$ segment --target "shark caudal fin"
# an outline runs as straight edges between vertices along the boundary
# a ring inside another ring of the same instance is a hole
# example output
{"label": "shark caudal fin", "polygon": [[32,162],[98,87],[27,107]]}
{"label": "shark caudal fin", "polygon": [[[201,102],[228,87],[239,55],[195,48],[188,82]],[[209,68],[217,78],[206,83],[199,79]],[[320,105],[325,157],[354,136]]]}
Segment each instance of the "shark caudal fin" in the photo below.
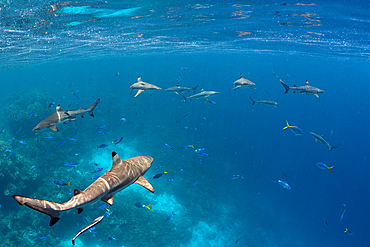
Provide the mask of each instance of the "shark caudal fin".
{"label": "shark caudal fin", "polygon": [[328,168],[331,174],[331,170],[334,166],[330,167],[328,167]]}
{"label": "shark caudal fin", "polygon": [[250,96],[249,97],[252,101],[252,105],[253,105],[257,102]]}
{"label": "shark caudal fin", "polygon": [[286,91],[285,90],[285,94],[288,93],[289,89],[291,88],[279,78],[279,80],[284,87]]}
{"label": "shark caudal fin", "polygon": [[99,99],[91,105],[86,111],[88,111],[89,115],[93,117],[94,117],[93,111],[98,103],[100,102],[100,99]]}
{"label": "shark caudal fin", "polygon": [[49,226],[53,226],[56,222],[57,223],[63,214],[62,208],[62,204],[57,203],[49,201],[36,199],[29,198],[17,195],[13,195],[12,197],[19,203],[20,206],[25,205],[28,207],[45,214],[50,216],[51,218]]}
{"label": "shark caudal fin", "polygon": [[185,104],[187,99],[184,95],[183,95],[181,96],[184,98]]}
{"label": "shark caudal fin", "polygon": [[332,150],[333,149],[338,148],[338,146],[334,146],[333,148],[332,145],[329,149],[331,152]]}
{"label": "shark caudal fin", "polygon": [[192,89],[195,94],[195,90],[198,88],[199,84],[198,85],[192,88]]}
{"label": "shark caudal fin", "polygon": [[283,130],[289,128],[293,126],[289,126],[288,121],[286,119],[287,126],[283,128]]}

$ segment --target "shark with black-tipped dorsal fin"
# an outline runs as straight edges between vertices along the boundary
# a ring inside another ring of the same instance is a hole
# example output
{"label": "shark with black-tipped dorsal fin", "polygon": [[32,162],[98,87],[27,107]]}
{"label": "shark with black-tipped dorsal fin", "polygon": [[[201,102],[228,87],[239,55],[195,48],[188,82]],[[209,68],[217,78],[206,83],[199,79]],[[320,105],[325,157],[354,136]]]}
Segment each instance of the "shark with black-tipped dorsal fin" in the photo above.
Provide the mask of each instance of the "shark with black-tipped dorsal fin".
{"label": "shark with black-tipped dorsal fin", "polygon": [[54,131],[58,132],[59,131],[57,127],[58,124],[66,123],[70,121],[74,121],[76,118],[76,116],[84,113],[88,112],[90,116],[94,117],[93,111],[98,103],[101,102],[99,98],[97,101],[92,104],[89,108],[85,110],[80,107],[80,109],[76,110],[69,110],[63,111],[60,106],[61,105],[57,105],[55,112],[51,115],[42,121],[35,127],[34,127],[32,131],[46,129],[44,128],[49,128]]}
{"label": "shark with black-tipped dorsal fin", "polygon": [[324,145],[328,147],[330,151],[333,151],[331,150],[339,147],[337,146],[332,146],[325,140],[323,135],[319,135],[315,133],[311,132],[309,133],[314,137],[316,142],[319,141]]}
{"label": "shark with black-tipped dorsal fin", "polygon": [[182,94],[183,92],[192,90],[195,94],[195,91],[199,85],[196,86],[192,88],[185,87],[181,87],[178,82],[178,84],[176,86],[165,89],[165,91],[168,91],[173,92],[177,94],[181,93]]}
{"label": "shark with black-tipped dorsal fin", "polygon": [[291,87],[284,82],[279,78],[279,80],[284,87],[286,89],[285,94],[288,93],[289,90],[293,90],[295,94],[296,91],[303,94],[311,94],[319,98],[319,93],[324,93],[324,91],[318,88],[311,86],[307,80],[306,79],[306,84],[303,86],[298,87],[295,85],[292,87]]}
{"label": "shark with black-tipped dorsal fin", "polygon": [[142,93],[147,90],[161,90],[161,88],[149,83],[145,82],[143,82],[140,76],[139,76],[136,83],[135,83],[130,86],[131,90],[130,94],[135,89],[139,89],[134,97],[136,97]]}
{"label": "shark with black-tipped dorsal fin", "polygon": [[60,219],[64,212],[73,209],[78,209],[78,213],[82,212],[85,206],[93,204],[100,200],[111,205],[113,204],[113,198],[114,194],[126,188],[130,185],[134,183],[141,185],[153,193],[155,192],[152,186],[143,176],[150,167],[153,161],[153,158],[148,156],[141,156],[135,157],[122,161],[116,152],[112,152],[113,163],[112,168],[101,176],[83,191],[75,189],[73,197],[68,201],[62,204],[45,200],[29,198],[18,195],[11,196],[21,205],[25,205],[33,209],[50,216],[51,218],[49,226],[53,226]]}
{"label": "shark with black-tipped dorsal fin", "polygon": [[278,103],[274,101],[273,102],[269,96],[269,99],[267,100],[258,100],[258,101],[253,99],[250,95],[249,97],[252,101],[252,105],[256,104],[255,103],[259,104],[270,105],[276,106],[274,107],[278,106]]}
{"label": "shark with black-tipped dorsal fin", "polygon": [[213,91],[206,91],[202,88],[201,87],[201,92],[197,94],[186,97],[183,95],[182,95],[184,99],[184,100],[186,104],[187,99],[191,99],[194,98],[198,99],[204,97],[206,98],[212,95],[219,94],[219,92]]}
{"label": "shark with black-tipped dorsal fin", "polygon": [[253,88],[255,86],[255,82],[254,84],[253,82],[249,80],[244,78],[242,75],[242,73],[240,73],[240,78],[233,83],[233,84],[235,87],[231,89],[237,91],[235,90],[242,87],[246,87]]}

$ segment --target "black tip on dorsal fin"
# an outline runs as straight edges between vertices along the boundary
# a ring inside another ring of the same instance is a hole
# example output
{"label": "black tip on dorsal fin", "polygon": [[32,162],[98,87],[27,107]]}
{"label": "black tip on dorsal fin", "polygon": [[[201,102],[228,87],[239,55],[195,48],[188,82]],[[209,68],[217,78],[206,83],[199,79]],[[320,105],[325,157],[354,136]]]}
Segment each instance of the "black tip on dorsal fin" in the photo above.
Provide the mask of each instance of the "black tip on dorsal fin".
{"label": "black tip on dorsal fin", "polygon": [[112,152],[112,156],[113,162],[112,167],[113,167],[121,162],[121,160],[119,156],[116,152]]}
{"label": "black tip on dorsal fin", "polygon": [[306,81],[306,85],[309,85],[309,83],[307,79]]}
{"label": "black tip on dorsal fin", "polygon": [[240,78],[243,78],[242,73],[240,73]]}
{"label": "black tip on dorsal fin", "polygon": [[81,193],[83,191],[76,189],[74,191],[74,196],[75,196]]}

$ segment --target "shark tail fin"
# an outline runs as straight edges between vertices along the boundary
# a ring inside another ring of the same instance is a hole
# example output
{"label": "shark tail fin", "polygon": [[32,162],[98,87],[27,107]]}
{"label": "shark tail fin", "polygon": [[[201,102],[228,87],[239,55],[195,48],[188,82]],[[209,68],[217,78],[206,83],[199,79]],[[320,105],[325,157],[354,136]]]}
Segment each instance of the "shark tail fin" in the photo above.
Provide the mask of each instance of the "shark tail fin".
{"label": "shark tail fin", "polygon": [[289,128],[293,126],[289,126],[288,121],[286,119],[287,126],[283,128],[283,130]]}
{"label": "shark tail fin", "polygon": [[183,95],[181,96],[184,98],[185,104],[187,99],[184,95]]}
{"label": "shark tail fin", "polygon": [[289,89],[291,88],[279,78],[279,80],[284,87],[286,91],[285,90],[285,94],[288,93]]}
{"label": "shark tail fin", "polygon": [[257,102],[250,96],[249,97],[252,101],[252,105],[253,105]]}
{"label": "shark tail fin", "polygon": [[330,147],[330,151],[333,151],[331,150],[339,147],[337,146],[333,146],[335,147]]}
{"label": "shark tail fin", "polygon": [[98,103],[100,102],[100,99],[99,99],[91,105],[87,110],[90,116],[94,117],[93,111]]}
{"label": "shark tail fin", "polygon": [[331,174],[331,170],[334,166],[330,167],[328,167],[328,168]]}
{"label": "shark tail fin", "polygon": [[146,208],[152,211],[153,210],[149,207],[153,204],[148,204],[150,205],[145,206]]}
{"label": "shark tail fin", "polygon": [[62,204],[57,203],[49,201],[36,199],[29,198],[17,195],[13,195],[12,197],[22,206],[22,205],[26,205],[28,207],[45,214],[50,216],[51,217],[49,226],[52,226],[59,221],[59,220],[63,214],[63,211],[61,210],[62,206]]}
{"label": "shark tail fin", "polygon": [[192,89],[195,94],[195,90],[198,88],[199,84],[198,85],[192,88]]}

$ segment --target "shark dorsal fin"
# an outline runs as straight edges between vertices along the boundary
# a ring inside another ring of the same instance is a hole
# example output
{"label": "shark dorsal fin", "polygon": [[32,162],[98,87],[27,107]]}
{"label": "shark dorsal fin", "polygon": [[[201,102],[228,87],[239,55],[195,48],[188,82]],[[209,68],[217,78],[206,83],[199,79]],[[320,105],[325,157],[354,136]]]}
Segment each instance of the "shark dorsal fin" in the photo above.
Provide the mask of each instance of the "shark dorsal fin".
{"label": "shark dorsal fin", "polygon": [[202,92],[206,91],[202,88],[200,89],[201,91]]}
{"label": "shark dorsal fin", "polygon": [[80,106],[79,110],[83,110],[82,106],[81,108]]}
{"label": "shark dorsal fin", "polygon": [[74,196],[75,196],[81,193],[83,191],[76,189],[74,191]]}
{"label": "shark dorsal fin", "polygon": [[176,86],[177,87],[181,86],[179,84],[179,81]]}
{"label": "shark dorsal fin", "polygon": [[306,81],[306,85],[309,86],[310,85],[307,79]]}
{"label": "shark dorsal fin", "polygon": [[142,82],[142,80],[140,76],[139,76],[137,80],[137,82]]}
{"label": "shark dorsal fin", "polygon": [[58,112],[63,111],[60,106],[59,104],[58,104],[55,110],[55,112]]}
{"label": "shark dorsal fin", "polygon": [[150,183],[142,176],[140,176],[134,183],[138,184],[142,186],[147,189],[153,193],[154,193],[154,189]]}
{"label": "shark dorsal fin", "polygon": [[111,206],[112,206],[113,202],[113,195],[112,195],[108,197],[104,197],[100,200],[104,202],[105,202]]}
{"label": "shark dorsal fin", "polygon": [[270,100],[271,100],[270,96],[269,99]]}
{"label": "shark dorsal fin", "polygon": [[243,78],[242,73],[240,73],[240,78],[239,79]]}
{"label": "shark dorsal fin", "polygon": [[116,152],[112,152],[112,156],[113,162],[112,167],[116,166],[117,165],[121,162],[122,162],[122,161],[119,156]]}

